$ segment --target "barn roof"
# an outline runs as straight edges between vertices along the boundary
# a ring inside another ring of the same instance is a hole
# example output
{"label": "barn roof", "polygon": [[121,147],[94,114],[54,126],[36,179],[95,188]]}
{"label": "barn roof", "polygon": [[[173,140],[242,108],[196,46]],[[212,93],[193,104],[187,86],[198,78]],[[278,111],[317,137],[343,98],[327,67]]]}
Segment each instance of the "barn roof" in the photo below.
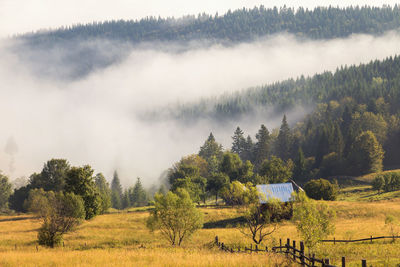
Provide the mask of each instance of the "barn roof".
{"label": "barn roof", "polygon": [[265,204],[267,199],[268,201],[272,196],[272,198],[276,198],[283,202],[289,202],[293,192],[294,192],[293,188],[292,183],[281,183],[277,184],[270,184],[258,185],[256,186],[259,192],[263,193],[266,197],[266,200],[264,197],[260,197],[260,202],[261,204]]}

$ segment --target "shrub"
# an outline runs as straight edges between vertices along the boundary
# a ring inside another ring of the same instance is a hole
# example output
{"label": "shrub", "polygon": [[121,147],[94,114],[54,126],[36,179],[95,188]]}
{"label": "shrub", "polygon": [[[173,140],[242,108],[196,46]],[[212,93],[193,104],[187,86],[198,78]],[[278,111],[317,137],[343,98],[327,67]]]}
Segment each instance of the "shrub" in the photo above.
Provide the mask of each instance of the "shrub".
{"label": "shrub", "polygon": [[324,203],[317,203],[316,201],[309,199],[302,191],[296,195],[296,206],[294,209],[294,220],[296,224],[298,232],[304,241],[306,246],[312,250],[317,244],[320,240],[326,237],[330,234],[333,234],[335,229],[333,222],[335,216],[335,212],[329,209],[329,207]]}
{"label": "shrub", "polygon": [[84,203],[81,197],[71,193],[64,194],[61,192],[55,193],[51,191],[47,192],[41,189],[30,190],[29,196],[25,204],[26,208],[30,211],[37,213],[43,222],[41,227],[38,232],[38,238],[39,244],[51,247],[57,246],[61,243],[63,234],[72,230],[84,219],[85,215]]}
{"label": "shrub", "polygon": [[147,227],[152,231],[159,230],[164,237],[173,245],[181,245],[182,241],[189,237],[197,230],[203,226],[203,215],[195,206],[186,190],[178,188],[175,193],[169,191],[166,195],[156,194],[154,202],[155,207],[147,221]]}
{"label": "shrub", "polygon": [[308,197],[318,200],[335,200],[337,196],[338,192],[338,186],[339,185],[330,183],[328,180],[322,179],[319,179],[315,180],[311,180],[305,184],[304,188],[306,192]]}
{"label": "shrub", "polygon": [[391,172],[376,176],[372,182],[372,186],[374,190],[379,190],[377,191],[383,190],[386,192],[400,190],[400,173],[398,172]]}

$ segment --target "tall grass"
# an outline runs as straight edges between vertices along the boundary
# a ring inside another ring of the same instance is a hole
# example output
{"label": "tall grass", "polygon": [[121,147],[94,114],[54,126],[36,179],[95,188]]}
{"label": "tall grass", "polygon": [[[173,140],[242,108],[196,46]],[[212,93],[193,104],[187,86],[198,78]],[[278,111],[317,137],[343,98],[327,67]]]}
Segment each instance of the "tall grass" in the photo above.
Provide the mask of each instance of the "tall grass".
{"label": "tall grass", "polygon": [[[145,226],[145,221],[148,216],[148,211],[138,211],[108,214],[99,216],[82,224],[75,232],[65,235],[63,247],[52,249],[40,247],[36,251],[36,231],[40,226],[40,222],[32,217],[20,216],[0,216],[0,266],[90,266],[232,266],[285,266],[289,264],[284,257],[262,253],[256,254],[233,254],[222,252],[213,247],[212,243],[216,235],[227,245],[235,247],[249,245],[252,241],[245,237],[232,225],[222,228],[201,229],[189,240],[185,242],[182,248],[171,248],[168,244],[157,232],[151,233]],[[351,202],[337,201],[327,203],[337,211],[335,239],[359,238],[383,235],[389,235],[384,226],[385,214],[391,214],[400,219],[400,200],[374,202]],[[350,265],[359,266],[361,259],[367,259],[368,263],[375,265],[395,266],[395,263],[400,263],[400,241],[393,243],[389,240],[351,244],[322,244],[314,251],[319,257],[328,258],[335,264],[339,264],[342,256],[346,256]],[[291,222],[283,222],[275,233],[267,239],[263,246],[271,247],[279,244],[279,239],[285,240],[289,238],[300,241],[295,225]],[[240,213],[234,208],[202,208],[206,222],[214,222],[238,217]]]}

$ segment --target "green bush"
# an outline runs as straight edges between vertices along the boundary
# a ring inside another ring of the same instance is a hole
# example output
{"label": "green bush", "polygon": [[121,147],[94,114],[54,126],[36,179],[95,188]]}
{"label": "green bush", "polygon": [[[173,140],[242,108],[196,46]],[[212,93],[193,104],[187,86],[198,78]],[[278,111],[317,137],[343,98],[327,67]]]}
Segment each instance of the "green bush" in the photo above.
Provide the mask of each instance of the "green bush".
{"label": "green bush", "polygon": [[398,172],[390,172],[380,175],[376,176],[372,182],[372,185],[373,189],[378,191],[382,190],[386,192],[400,190],[400,173]]}
{"label": "green bush", "polygon": [[318,200],[335,200],[337,196],[338,192],[338,186],[339,185],[330,183],[328,180],[322,179],[319,179],[315,180],[311,180],[305,184],[304,189],[308,197]]}

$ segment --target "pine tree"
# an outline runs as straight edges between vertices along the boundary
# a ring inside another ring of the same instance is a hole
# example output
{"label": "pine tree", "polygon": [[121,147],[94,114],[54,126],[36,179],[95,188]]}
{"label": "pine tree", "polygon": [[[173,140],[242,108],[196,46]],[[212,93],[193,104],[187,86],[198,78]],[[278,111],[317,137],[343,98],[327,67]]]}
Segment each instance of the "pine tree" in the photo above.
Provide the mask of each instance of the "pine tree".
{"label": "pine tree", "polygon": [[343,136],[338,123],[335,124],[335,125],[333,137],[333,151],[336,152],[337,155],[339,160],[341,160],[343,156],[344,147],[344,143]]}
{"label": "pine tree", "polygon": [[135,206],[143,206],[147,205],[148,200],[147,198],[147,194],[145,190],[142,185],[140,178],[138,177],[136,182],[133,188],[131,198],[131,204]]}
{"label": "pine tree", "polygon": [[121,209],[122,207],[122,196],[123,198],[122,186],[121,186],[119,177],[117,172],[115,169],[113,179],[111,184],[112,198],[112,207],[116,209]]}
{"label": "pine tree", "polygon": [[131,207],[130,197],[129,195],[129,191],[125,189],[124,194],[123,192],[122,203],[122,208],[125,209]]}
{"label": "pine tree", "polygon": [[354,174],[362,174],[382,171],[384,152],[381,145],[380,145],[375,136],[371,131],[367,131],[362,133],[356,138],[352,148],[351,154],[352,166],[354,170],[359,172]]}
{"label": "pine tree", "polygon": [[212,156],[216,156],[218,158],[216,159],[221,159],[222,155],[222,145],[218,144],[215,139],[212,133],[210,133],[209,137],[208,137],[203,146],[200,147],[200,150],[198,155],[207,160],[211,158]]}
{"label": "pine tree", "polygon": [[255,145],[254,152],[254,161],[256,169],[258,169],[261,164],[264,160],[268,158],[270,150],[270,137],[269,132],[265,125],[261,125],[261,126],[256,136],[257,142]]}
{"label": "pine tree", "polygon": [[293,177],[295,180],[299,180],[304,181],[307,179],[306,174],[307,176],[307,171],[305,159],[304,154],[301,148],[301,146],[298,151],[298,155],[295,161],[295,164],[293,172]]}
{"label": "pine tree", "polygon": [[289,126],[287,122],[286,115],[284,115],[282,122],[277,140],[277,148],[278,156],[285,161],[289,158],[290,154],[291,140],[291,135]]}
{"label": "pine tree", "polygon": [[242,159],[245,146],[246,140],[243,135],[243,131],[238,126],[234,133],[234,136],[232,137],[233,141],[231,150],[233,153],[237,153]]}
{"label": "pine tree", "polygon": [[98,173],[95,177],[95,183],[97,187],[100,194],[101,200],[101,213],[103,213],[108,210],[111,206],[111,190],[107,181],[102,173]]}
{"label": "pine tree", "polygon": [[316,153],[315,162],[315,168],[319,168],[323,160],[324,155],[326,155],[329,151],[329,141],[327,132],[325,127],[324,127],[319,131],[321,131],[320,136],[318,140],[318,144]]}
{"label": "pine tree", "polygon": [[253,140],[252,140],[250,135],[248,135],[244,144],[243,148],[242,157],[242,161],[246,162],[247,160],[251,162],[254,162],[253,151],[254,153],[254,147]]}

